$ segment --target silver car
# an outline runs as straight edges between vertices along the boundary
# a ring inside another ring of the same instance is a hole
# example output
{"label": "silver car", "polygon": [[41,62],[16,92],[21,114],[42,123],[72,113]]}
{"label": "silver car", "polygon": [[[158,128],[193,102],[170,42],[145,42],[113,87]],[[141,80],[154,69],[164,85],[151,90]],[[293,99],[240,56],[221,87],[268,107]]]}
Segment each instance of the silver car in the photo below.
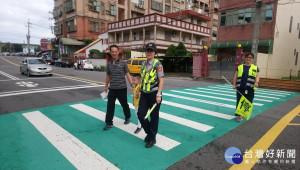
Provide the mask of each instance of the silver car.
{"label": "silver car", "polygon": [[32,75],[47,75],[52,76],[52,67],[47,64],[43,59],[39,58],[25,58],[21,63],[20,67],[20,71],[22,75],[26,73],[29,78]]}

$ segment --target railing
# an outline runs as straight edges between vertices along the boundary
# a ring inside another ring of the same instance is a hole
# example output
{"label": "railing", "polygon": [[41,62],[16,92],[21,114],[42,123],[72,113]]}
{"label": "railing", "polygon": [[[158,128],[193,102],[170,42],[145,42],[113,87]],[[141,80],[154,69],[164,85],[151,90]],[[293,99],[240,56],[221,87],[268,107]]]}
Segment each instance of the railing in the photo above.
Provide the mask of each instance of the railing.
{"label": "railing", "polygon": [[191,23],[185,21],[181,21],[173,18],[167,17],[163,15],[157,14],[151,14],[145,16],[139,17],[121,21],[110,23],[108,24],[109,30],[110,31],[125,28],[135,26],[140,26],[138,25],[153,23],[153,25],[159,23],[162,25],[165,25],[174,26],[174,27],[183,29],[187,31],[192,31],[208,34],[210,33],[210,28]]}

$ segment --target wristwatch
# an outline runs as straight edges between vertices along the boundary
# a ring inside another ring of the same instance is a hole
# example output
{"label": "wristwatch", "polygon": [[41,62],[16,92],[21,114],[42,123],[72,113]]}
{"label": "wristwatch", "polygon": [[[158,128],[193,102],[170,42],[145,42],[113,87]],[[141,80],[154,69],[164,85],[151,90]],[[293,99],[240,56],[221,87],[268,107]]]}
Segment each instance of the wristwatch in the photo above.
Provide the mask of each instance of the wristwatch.
{"label": "wristwatch", "polygon": [[157,97],[161,97],[163,95],[161,94],[156,94]]}

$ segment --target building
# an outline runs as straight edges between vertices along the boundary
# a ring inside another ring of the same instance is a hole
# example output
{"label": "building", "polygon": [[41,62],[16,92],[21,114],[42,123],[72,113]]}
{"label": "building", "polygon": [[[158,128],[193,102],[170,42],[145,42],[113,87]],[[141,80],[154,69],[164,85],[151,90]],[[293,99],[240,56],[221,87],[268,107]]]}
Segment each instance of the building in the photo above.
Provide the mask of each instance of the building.
{"label": "building", "polygon": [[[158,52],[166,51],[170,44],[176,45],[180,42],[184,43],[187,50],[190,51],[195,52],[203,48],[207,41],[210,36],[211,29],[207,27],[207,22],[210,22],[210,17],[203,15],[191,10],[185,10],[185,11],[167,14],[168,15],[163,15],[156,13],[147,15],[125,20],[114,22],[108,24],[108,40],[109,44],[116,44],[120,47],[126,49],[130,49],[134,51],[144,48],[145,44],[152,42],[156,43]],[[181,19],[176,19],[177,17],[181,17]],[[191,20],[192,17],[195,20]]]}
{"label": "building", "polygon": [[261,5],[261,19],[259,29],[257,65],[259,66],[261,77],[270,78],[277,78],[293,76],[299,76],[300,66],[298,59],[298,54],[300,50],[300,10],[299,12],[300,4],[294,1],[284,0],[280,1],[274,0],[249,0],[242,3],[238,0],[228,0],[220,2],[220,22],[218,30],[217,42],[211,44],[210,49],[210,53],[218,56],[218,60],[224,60],[224,56],[226,57],[230,55],[234,57],[237,44],[241,44],[244,52],[250,52],[254,33],[255,12],[258,7],[257,5]]}
{"label": "building", "polygon": [[185,10],[192,10],[201,14],[209,16],[212,19],[207,26],[213,30],[211,33],[213,39],[208,42],[215,40],[217,32],[217,27],[218,17],[217,13],[219,6],[219,0],[194,0],[192,3],[192,0],[120,0],[116,1],[102,0],[54,0],[55,6],[53,12],[53,16],[55,20],[54,34],[56,35],[56,38],[70,38],[78,40],[91,39],[97,39],[99,34],[103,33],[108,29],[107,24],[111,22],[125,20],[155,13],[164,15]]}

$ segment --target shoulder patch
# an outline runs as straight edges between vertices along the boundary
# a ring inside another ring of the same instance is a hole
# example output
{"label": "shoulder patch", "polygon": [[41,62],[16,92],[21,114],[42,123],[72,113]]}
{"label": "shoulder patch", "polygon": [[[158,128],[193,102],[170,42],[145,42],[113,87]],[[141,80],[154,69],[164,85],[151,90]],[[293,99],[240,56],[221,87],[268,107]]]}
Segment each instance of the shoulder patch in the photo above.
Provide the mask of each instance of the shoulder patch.
{"label": "shoulder patch", "polygon": [[162,66],[158,66],[157,70],[160,71],[162,71]]}

